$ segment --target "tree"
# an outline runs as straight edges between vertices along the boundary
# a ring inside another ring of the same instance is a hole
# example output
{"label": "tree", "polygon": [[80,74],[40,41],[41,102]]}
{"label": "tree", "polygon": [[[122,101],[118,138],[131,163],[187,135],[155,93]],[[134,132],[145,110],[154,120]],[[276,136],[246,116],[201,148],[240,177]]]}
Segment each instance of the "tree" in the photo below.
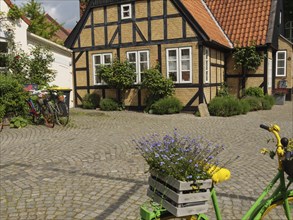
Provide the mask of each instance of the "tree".
{"label": "tree", "polygon": [[238,96],[244,95],[245,91],[245,87],[246,75],[247,75],[249,71],[255,71],[260,65],[263,59],[263,56],[258,53],[254,44],[249,45],[251,46],[244,47],[240,47],[236,46],[234,53],[233,51],[233,56],[235,63],[235,69],[240,68],[241,68],[242,74],[242,78],[243,79],[239,80],[240,88],[242,88],[238,91],[242,93]]}
{"label": "tree", "polygon": [[[98,69],[97,73],[101,78],[103,80],[111,87],[117,89],[118,93],[118,101],[121,103],[123,103],[126,90],[127,89],[131,88],[135,81],[136,77],[134,66],[127,61],[121,62],[117,59],[112,63],[114,64],[110,65],[105,65]],[[119,94],[122,93],[122,98]]]}
{"label": "tree", "polygon": [[47,20],[45,16],[45,12],[41,5],[41,3],[37,2],[34,0],[30,0],[25,4],[20,8],[20,9],[26,17],[30,19],[31,23],[32,24],[28,27],[28,31],[45,38],[47,39],[51,39],[54,34],[60,29],[60,27],[55,25],[48,21]]}

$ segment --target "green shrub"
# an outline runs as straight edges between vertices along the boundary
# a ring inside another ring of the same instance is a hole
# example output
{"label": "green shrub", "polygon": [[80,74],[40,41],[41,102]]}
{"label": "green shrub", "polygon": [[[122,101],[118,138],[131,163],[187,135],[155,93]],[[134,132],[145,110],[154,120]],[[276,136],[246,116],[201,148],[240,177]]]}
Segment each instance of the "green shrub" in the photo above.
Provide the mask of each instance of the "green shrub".
{"label": "green shrub", "polygon": [[269,100],[264,98],[261,98],[262,108],[264,110],[269,110],[273,107],[272,106]]}
{"label": "green shrub", "polygon": [[254,96],[247,96],[242,99],[243,101],[248,103],[250,107],[250,110],[248,111],[254,111],[261,110],[263,109],[262,104],[262,98]]}
{"label": "green shrub", "polygon": [[28,123],[28,121],[22,117],[20,116],[19,116],[12,118],[10,121],[10,128],[19,128],[26,127]]}
{"label": "green shrub", "polygon": [[240,101],[242,108],[242,112],[240,113],[245,114],[250,111],[250,107],[249,103],[245,101],[243,99],[241,100]]}
{"label": "green shrub", "polygon": [[4,105],[0,105],[0,123],[1,123],[3,118],[5,115],[5,106]]}
{"label": "green shrub", "polygon": [[229,116],[238,115],[244,113],[245,113],[246,109],[244,109],[248,106],[244,106],[242,102],[236,98],[231,96],[227,96],[223,97],[216,97],[213,99],[211,101],[208,107],[210,114],[214,116],[221,116],[225,117]]}
{"label": "green shrub", "polygon": [[157,101],[153,104],[152,103],[151,110],[150,108],[151,113],[158,114],[170,114],[179,113],[182,109],[183,107],[180,101],[175,97],[167,97],[162,99],[161,99]]}
{"label": "green shrub", "polygon": [[267,93],[264,97],[264,99],[268,100],[271,106],[273,106],[275,104],[275,100],[274,96],[270,95],[267,95]]}
{"label": "green shrub", "polygon": [[115,100],[108,98],[104,98],[106,99],[101,99],[100,104],[100,109],[104,111],[113,111],[118,110],[119,105],[118,104]]}
{"label": "green shrub", "polygon": [[146,102],[147,105],[146,110],[147,112],[149,110],[151,105],[157,101],[163,98],[170,96],[172,96],[174,92],[174,85],[172,80],[164,77],[163,76],[158,69],[154,68],[152,68],[142,73],[142,88],[143,88],[147,89],[148,93],[147,99]]}
{"label": "green shrub", "polygon": [[15,116],[19,116],[19,115],[23,116],[27,115],[27,109],[28,109],[26,101],[28,98],[28,93],[23,90],[23,85],[19,84],[17,80],[8,75],[0,74],[0,102],[3,106],[4,104],[6,114],[10,113],[8,114]]}
{"label": "green shrub", "polygon": [[83,98],[82,103],[82,107],[86,109],[94,109],[98,107],[100,100],[100,96],[98,94],[94,93],[90,94],[86,94]]}
{"label": "green shrub", "polygon": [[264,93],[262,88],[258,87],[251,87],[245,90],[245,95],[248,96],[260,97],[264,97]]}

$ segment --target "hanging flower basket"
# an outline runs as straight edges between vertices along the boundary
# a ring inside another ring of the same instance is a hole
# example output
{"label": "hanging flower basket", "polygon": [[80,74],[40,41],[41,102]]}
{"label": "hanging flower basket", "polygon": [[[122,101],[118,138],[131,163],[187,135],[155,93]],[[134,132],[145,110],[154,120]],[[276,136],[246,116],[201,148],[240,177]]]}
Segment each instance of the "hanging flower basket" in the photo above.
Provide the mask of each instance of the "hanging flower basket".
{"label": "hanging flower basket", "polygon": [[212,186],[212,179],[204,180],[190,181],[186,182],[177,180],[171,177],[172,176],[164,177],[156,174],[152,174],[149,178],[149,188],[147,194],[152,200],[160,204],[176,217],[180,217],[202,213],[206,213],[208,210],[208,202],[210,198],[210,189]]}

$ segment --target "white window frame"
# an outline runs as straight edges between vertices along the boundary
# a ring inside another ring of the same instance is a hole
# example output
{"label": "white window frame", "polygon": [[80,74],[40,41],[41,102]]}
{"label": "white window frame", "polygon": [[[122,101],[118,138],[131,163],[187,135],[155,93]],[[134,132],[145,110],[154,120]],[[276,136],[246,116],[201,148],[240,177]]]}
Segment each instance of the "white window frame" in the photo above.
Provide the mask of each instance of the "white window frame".
{"label": "white window frame", "polygon": [[210,51],[208,47],[204,47],[203,60],[203,68],[204,66],[203,71],[204,83],[210,83]]}
{"label": "white window frame", "polygon": [[[169,69],[169,61],[174,61],[176,60],[176,70],[174,72],[176,71],[176,76],[177,80],[173,82],[176,83],[192,83],[192,48],[190,47],[184,47],[180,48],[170,48],[166,49],[166,54],[167,78],[170,78],[169,73],[170,72],[172,72]],[[182,72],[184,71],[182,68],[182,60],[183,62],[182,58],[181,51],[188,49],[189,51],[189,59],[185,59],[190,61],[189,64],[190,77],[188,81],[184,81],[182,76]],[[169,57],[169,51],[176,51],[176,58],[175,60],[170,60]]]}
{"label": "white window frame", "polygon": [[141,51],[128,51],[127,54],[127,58],[130,63],[134,63],[135,62],[130,62],[129,59],[129,54],[133,54],[134,53],[136,57],[135,58],[136,60],[135,61],[136,77],[136,82],[135,82],[136,84],[141,83],[142,78],[141,77],[142,72],[141,69],[140,64],[143,63],[140,59],[140,54],[143,53],[147,53],[147,68],[148,70],[150,66],[149,55],[149,51],[147,50],[143,50]]}
{"label": "white window frame", "polygon": [[[121,19],[128,19],[132,17],[132,9],[131,4],[124,4],[122,5],[121,6]],[[127,12],[130,14],[128,16],[124,16],[124,12],[125,14]],[[124,6],[125,7],[129,7],[129,11],[125,10]]]}
{"label": "white window frame", "polygon": [[[93,71],[94,85],[102,85],[107,84],[101,80],[101,82],[96,82],[96,67],[100,65],[111,65],[113,60],[112,59],[112,53],[104,53],[100,54],[94,54],[92,55],[93,63]],[[95,57],[98,57],[96,56],[100,56],[101,63],[99,64],[95,64]],[[105,56],[107,56],[110,55],[110,58],[111,62],[106,64],[105,63]]]}
{"label": "white window frame", "polygon": [[[276,56],[276,77],[282,77],[286,76],[286,64],[287,66],[286,61],[287,57],[287,53],[286,52],[288,51],[277,51]],[[279,61],[282,60],[284,61],[284,66],[278,66],[278,61]],[[284,69],[284,74],[278,74],[278,69]],[[280,59],[278,58],[279,54],[280,54],[283,53],[284,55],[284,59]]]}

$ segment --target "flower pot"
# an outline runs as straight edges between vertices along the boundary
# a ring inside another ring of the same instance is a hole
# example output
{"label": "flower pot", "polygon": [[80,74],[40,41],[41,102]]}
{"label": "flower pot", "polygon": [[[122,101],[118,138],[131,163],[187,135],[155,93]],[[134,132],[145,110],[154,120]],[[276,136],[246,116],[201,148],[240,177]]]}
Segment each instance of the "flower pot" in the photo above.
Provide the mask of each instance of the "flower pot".
{"label": "flower pot", "polygon": [[160,175],[151,175],[149,178],[149,188],[146,194],[155,201],[160,204],[176,217],[180,217],[202,213],[206,213],[208,210],[208,202],[210,198],[210,189],[212,186],[212,179],[204,180],[199,180],[195,182],[191,181],[187,182],[180,181],[175,179],[171,177],[163,177]]}
{"label": "flower pot", "polygon": [[286,94],[277,94],[279,95],[274,95],[275,99],[275,104],[278,105],[284,105],[285,103]]}
{"label": "flower pot", "polygon": [[292,178],[293,178],[293,159],[289,160],[283,160],[282,163],[284,171]]}

